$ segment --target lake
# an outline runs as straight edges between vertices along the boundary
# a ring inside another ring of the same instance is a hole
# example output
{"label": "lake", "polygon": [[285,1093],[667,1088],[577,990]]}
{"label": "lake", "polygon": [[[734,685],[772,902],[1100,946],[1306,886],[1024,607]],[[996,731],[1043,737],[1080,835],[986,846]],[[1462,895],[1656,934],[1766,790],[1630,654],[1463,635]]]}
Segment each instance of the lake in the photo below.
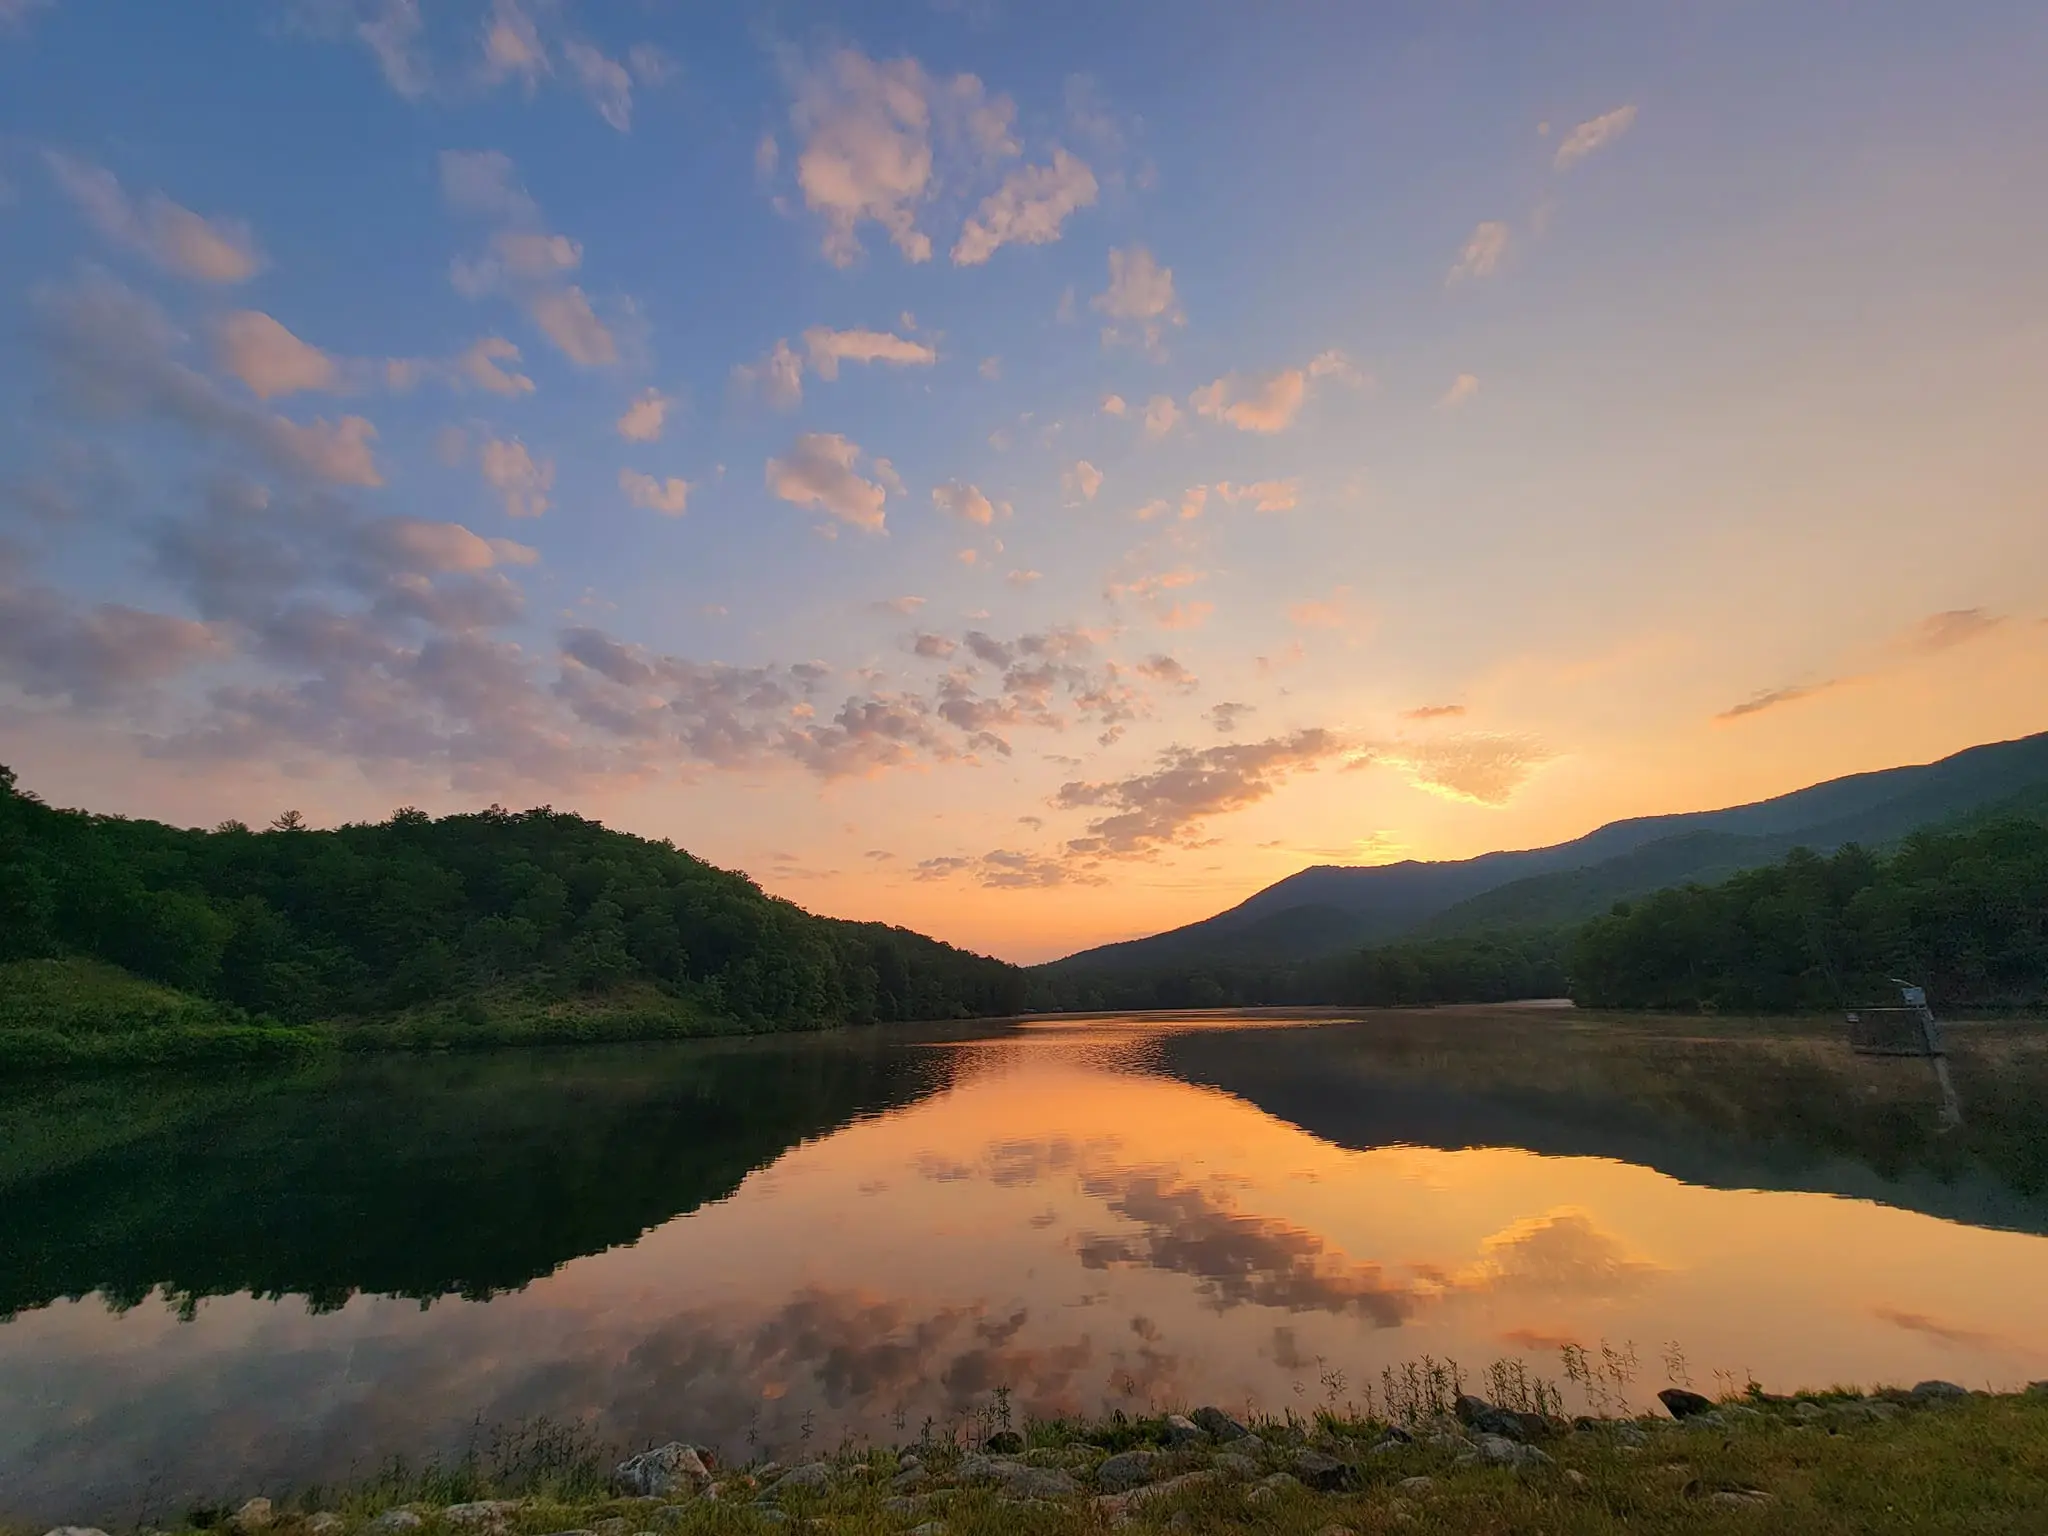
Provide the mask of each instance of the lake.
{"label": "lake", "polygon": [[1149,1016],[689,1044],[352,1059],[274,1075],[247,1070],[18,1084],[0,1097],[0,1520],[108,1522],[373,1472],[391,1456],[457,1455],[481,1425],[574,1420],[623,1447],[676,1437],[711,1442],[740,1458],[950,1427],[1004,1399],[1025,1414],[1203,1403],[1273,1412],[1368,1401],[1385,1368],[1428,1355],[1478,1373],[1504,1357],[1560,1379],[1564,1346],[1634,1357],[1593,1389],[1640,1407],[1673,1378],[1713,1390],[1753,1378],[1772,1388],[1939,1377],[2005,1387],[2048,1373],[2048,1031],[2025,1025],[1956,1026],[1951,1061],[1964,1124],[1945,1132],[1928,1062],[1852,1056],[1832,1024],[1606,1018],[1558,1010],[1444,1009],[1351,1017]]}

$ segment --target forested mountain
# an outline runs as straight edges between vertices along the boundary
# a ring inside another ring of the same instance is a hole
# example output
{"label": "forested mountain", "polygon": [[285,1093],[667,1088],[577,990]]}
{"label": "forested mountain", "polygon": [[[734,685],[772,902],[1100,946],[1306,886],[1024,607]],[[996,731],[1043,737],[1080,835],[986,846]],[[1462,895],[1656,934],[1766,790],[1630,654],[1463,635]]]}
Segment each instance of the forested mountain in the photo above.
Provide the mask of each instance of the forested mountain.
{"label": "forested mountain", "polygon": [[1577,922],[1604,911],[1615,901],[1691,881],[1711,880],[1770,863],[1799,846],[1826,853],[1855,842],[1880,847],[1922,827],[2048,792],[2048,732],[2020,739],[1972,748],[1936,762],[1844,777],[1751,805],[1614,822],[1570,842],[1542,849],[1492,853],[1461,861],[1401,863],[1369,867],[1314,866],[1266,888],[1224,913],[1159,935],[1079,952],[1047,968],[1056,973],[1163,977],[1201,967],[1264,969],[1313,961],[1411,935],[1443,938]]}
{"label": "forested mountain", "polygon": [[217,1005],[229,1021],[327,1025],[367,1039],[396,1019],[418,1029],[490,1032],[512,1014],[531,1021],[549,1009],[568,1034],[673,1033],[819,1028],[837,1024],[994,1015],[1015,1011],[1023,996],[1019,970],[901,929],[818,918],[678,849],[547,808],[434,817],[407,808],[383,822],[312,831],[288,814],[260,833],[234,822],[206,832],[49,807],[16,789],[13,774],[0,767],[0,963],[84,956]]}

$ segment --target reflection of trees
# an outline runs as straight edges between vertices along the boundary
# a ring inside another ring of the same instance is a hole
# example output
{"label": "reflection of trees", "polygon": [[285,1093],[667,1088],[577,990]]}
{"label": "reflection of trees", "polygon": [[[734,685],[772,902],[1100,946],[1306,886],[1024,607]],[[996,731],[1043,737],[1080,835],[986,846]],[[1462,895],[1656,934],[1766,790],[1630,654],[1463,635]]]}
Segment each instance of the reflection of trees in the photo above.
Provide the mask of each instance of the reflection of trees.
{"label": "reflection of trees", "polygon": [[1960,1130],[1941,1131],[1939,1092],[1924,1062],[1855,1057],[1831,1027],[1793,1023],[1783,1034],[1741,1025],[1439,1011],[1292,1031],[1196,1031],[1169,1038],[1161,1062],[1172,1075],[1231,1093],[1326,1140],[1355,1149],[1407,1143],[1447,1148],[1514,1146],[1545,1154],[1615,1157],[1709,1186],[1811,1188],[1858,1195],[1979,1224],[2048,1232],[2048,1036],[2034,1030],[1963,1026],[1950,1029],[1951,1067],[1965,1115]]}
{"label": "reflection of trees", "polygon": [[654,1225],[730,1194],[745,1176],[804,1139],[828,1133],[861,1116],[908,1104],[942,1086],[947,1054],[859,1037],[343,1061],[314,1071],[229,1081],[167,1079],[138,1094],[135,1079],[75,1082],[0,1100],[0,1210],[0,1315],[100,1290],[116,1305],[137,1303],[158,1286],[186,1298],[241,1292],[304,1295],[316,1310],[337,1307],[358,1291],[414,1297],[485,1296],[546,1275],[568,1259],[632,1241]]}

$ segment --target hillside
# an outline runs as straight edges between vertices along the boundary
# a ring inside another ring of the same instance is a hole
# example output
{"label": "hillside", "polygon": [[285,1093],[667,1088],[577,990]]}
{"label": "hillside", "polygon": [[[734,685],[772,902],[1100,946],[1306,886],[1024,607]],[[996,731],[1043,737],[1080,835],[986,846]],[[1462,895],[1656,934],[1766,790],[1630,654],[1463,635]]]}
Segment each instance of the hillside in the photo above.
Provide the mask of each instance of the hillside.
{"label": "hillside", "polygon": [[1573,922],[1605,911],[1614,901],[1693,881],[1713,880],[1773,862],[1798,845],[1826,853],[1851,842],[1883,846],[1913,830],[2048,793],[2048,733],[1967,749],[1937,762],[1844,777],[1763,801],[1728,809],[1623,820],[1551,848],[1491,853],[1463,861],[1409,862],[1370,867],[1314,866],[1278,882],[1219,915],[1162,934],[1079,952],[1046,967],[1053,972],[1131,973],[1203,965],[1250,966],[1294,963],[1411,935],[1449,935]]}
{"label": "hillside", "polygon": [[546,808],[432,818],[407,808],[383,822],[312,831],[288,814],[263,833],[233,822],[206,832],[52,807],[16,790],[12,773],[0,766],[0,997],[0,1068],[85,1060],[109,1063],[282,1049],[315,1038],[352,1047],[695,1035],[1004,1014],[1020,1006],[1024,979],[1016,968],[901,929],[819,918],[679,849]]}

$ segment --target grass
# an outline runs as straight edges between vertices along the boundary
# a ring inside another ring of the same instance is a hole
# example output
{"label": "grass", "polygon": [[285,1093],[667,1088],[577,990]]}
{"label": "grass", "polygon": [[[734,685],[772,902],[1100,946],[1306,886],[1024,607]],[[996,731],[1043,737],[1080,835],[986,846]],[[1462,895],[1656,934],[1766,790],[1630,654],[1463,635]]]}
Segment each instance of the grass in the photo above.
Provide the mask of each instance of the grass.
{"label": "grass", "polygon": [[[1469,1464],[1448,1420],[1411,1419],[1416,1442],[1377,1452],[1387,1421],[1357,1418],[1253,1420],[1257,1440],[1163,1450],[1151,1491],[1118,1502],[1097,1490],[1094,1469],[1114,1451],[1162,1444],[1166,1427],[1160,1417],[1030,1422],[1012,1448],[1026,1464],[1066,1472],[1074,1488],[1021,1503],[962,1476],[964,1458],[991,1426],[984,1417],[968,1437],[927,1435],[903,1447],[843,1447],[826,1457],[834,1473],[825,1487],[779,1499],[769,1493],[779,1469],[770,1463],[718,1470],[715,1497],[614,1498],[607,1472],[620,1453],[573,1426],[537,1425],[487,1437],[454,1465],[396,1466],[350,1489],[309,1489],[275,1505],[273,1536],[370,1533],[378,1516],[401,1507],[421,1517],[416,1536],[671,1533],[675,1536],[740,1536],[801,1530],[836,1536],[902,1536],[935,1521],[946,1536],[1079,1536],[1104,1531],[1330,1536],[1350,1533],[1571,1533],[1588,1536],[1673,1532],[1983,1533],[2048,1531],[2048,1391],[1919,1405],[1905,1394],[1728,1400],[1707,1428],[1658,1418],[1558,1421],[1539,1443],[1551,1462],[1528,1469]],[[1303,1450],[1318,1450],[1346,1464],[1349,1488],[1317,1493],[1291,1478]],[[155,1522],[163,1530],[245,1529],[224,1506]],[[891,1488],[904,1454],[918,1456],[930,1478],[914,1496]],[[515,1501],[484,1516],[448,1508],[490,1498]],[[1222,1460],[1251,1446],[1249,1464]]]}

